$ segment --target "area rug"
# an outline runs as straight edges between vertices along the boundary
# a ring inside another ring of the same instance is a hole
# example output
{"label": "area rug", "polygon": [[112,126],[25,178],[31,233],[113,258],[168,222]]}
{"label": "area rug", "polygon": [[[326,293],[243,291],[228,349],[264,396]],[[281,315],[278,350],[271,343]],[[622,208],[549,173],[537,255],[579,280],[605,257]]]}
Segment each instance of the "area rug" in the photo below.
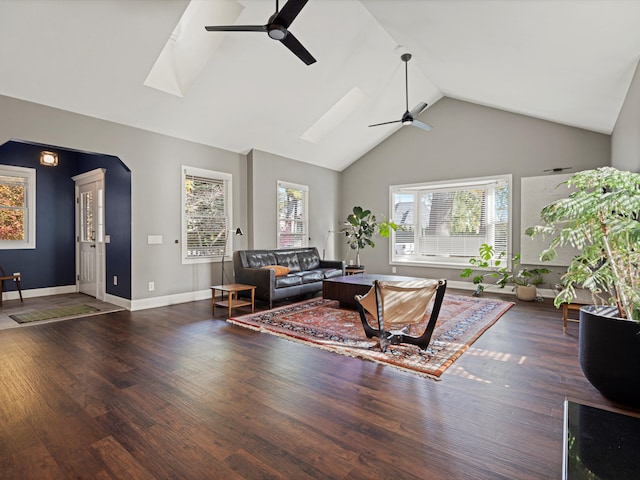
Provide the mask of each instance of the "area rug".
{"label": "area rug", "polygon": [[[339,308],[339,301],[314,299],[266,311],[227,319],[228,323],[294,340],[340,354],[369,360],[432,378],[438,379],[453,362],[462,355],[477,338],[500,318],[515,303],[492,299],[460,296],[445,294],[437,324],[428,348],[424,350],[412,345],[390,345],[385,353],[380,350],[377,339],[366,339],[357,310]],[[414,335],[423,333],[430,314],[429,310],[421,323],[413,326],[410,333]]]}
{"label": "area rug", "polygon": [[21,324],[39,321],[55,319],[66,317],[74,317],[80,315],[84,316],[85,315],[100,312],[100,309],[87,305],[80,304],[82,305],[72,305],[37,311],[9,315],[10,318]]}

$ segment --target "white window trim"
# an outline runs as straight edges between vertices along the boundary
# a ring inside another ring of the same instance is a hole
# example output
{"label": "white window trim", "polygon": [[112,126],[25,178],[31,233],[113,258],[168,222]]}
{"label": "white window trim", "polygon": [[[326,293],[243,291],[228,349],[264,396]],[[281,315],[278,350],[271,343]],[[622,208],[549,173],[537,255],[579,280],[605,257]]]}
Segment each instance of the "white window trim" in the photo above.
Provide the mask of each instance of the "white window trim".
{"label": "white window trim", "polygon": [[[187,176],[196,176],[224,181],[225,187],[225,207],[228,220],[228,226],[233,225],[232,214],[233,210],[232,201],[232,175],[228,173],[181,165],[181,185],[180,189],[181,201],[181,228],[182,246],[181,250],[182,264],[212,263],[222,261],[221,256],[203,257],[187,257],[187,238],[185,208],[185,180]],[[227,232],[228,237],[226,249],[225,260],[229,260],[233,251],[233,236]]]}
{"label": "white window trim", "polygon": [[26,178],[27,184],[26,204],[27,221],[25,226],[26,232],[26,239],[21,241],[15,240],[0,240],[0,250],[31,249],[36,249],[36,169],[32,168],[4,165],[0,165],[0,175]]}
{"label": "white window trim", "polygon": [[302,247],[307,247],[309,240],[309,186],[278,180],[276,187],[276,231],[277,235],[276,240],[276,245],[280,248],[280,236],[279,220],[280,222],[278,207],[278,192],[280,188],[288,188],[303,191],[305,196],[304,206],[304,219],[303,223],[304,233],[303,243]]}
{"label": "white window trim", "polygon": [[[393,219],[394,205],[394,192],[401,189],[410,189],[414,190],[429,189],[442,185],[444,189],[449,190],[456,188],[464,188],[483,184],[487,185],[499,181],[506,181],[508,185],[508,209],[507,232],[507,245],[509,252],[507,255],[509,264],[513,253],[509,251],[513,249],[512,236],[513,202],[513,174],[505,174],[491,176],[428,182],[422,182],[413,184],[393,185],[389,186],[389,218]],[[390,265],[399,265],[423,267],[442,267],[446,268],[450,267],[461,268],[468,266],[468,260],[460,258],[457,262],[455,259],[441,260],[430,259],[418,260],[414,257],[405,259],[395,257],[394,251],[395,247],[396,232],[392,230],[389,245],[389,253]]]}

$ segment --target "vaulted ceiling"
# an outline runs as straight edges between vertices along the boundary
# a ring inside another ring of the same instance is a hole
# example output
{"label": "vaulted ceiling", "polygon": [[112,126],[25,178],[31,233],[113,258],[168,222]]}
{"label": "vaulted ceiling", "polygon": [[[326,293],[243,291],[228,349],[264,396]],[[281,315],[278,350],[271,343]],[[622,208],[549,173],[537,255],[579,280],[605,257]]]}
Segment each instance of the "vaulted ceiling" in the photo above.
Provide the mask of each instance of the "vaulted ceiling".
{"label": "vaulted ceiling", "polygon": [[[611,134],[640,55],[640,1],[523,0],[519,1],[310,0],[289,29],[318,61],[308,67],[281,44],[262,33],[245,32],[233,33],[205,32],[204,25],[235,24],[265,24],[275,10],[275,0],[1,0],[0,5],[0,94],[241,153],[256,149],[340,171],[400,128],[399,124],[371,128],[367,125],[401,118],[405,110],[405,69],[399,55],[409,52],[409,110],[422,100],[431,105],[446,96],[599,132]],[[428,107],[419,119],[430,124]],[[437,136],[438,125],[431,131],[420,134]]]}

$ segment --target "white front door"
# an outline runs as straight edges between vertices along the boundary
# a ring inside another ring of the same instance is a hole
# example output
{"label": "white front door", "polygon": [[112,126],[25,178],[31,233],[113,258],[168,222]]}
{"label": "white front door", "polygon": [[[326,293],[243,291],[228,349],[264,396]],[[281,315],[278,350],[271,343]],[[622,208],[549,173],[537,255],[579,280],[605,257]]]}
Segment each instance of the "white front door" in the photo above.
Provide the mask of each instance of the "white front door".
{"label": "white front door", "polygon": [[78,291],[103,300],[105,294],[104,261],[104,186],[103,171],[99,170],[74,177],[76,184],[76,196],[77,256],[77,273]]}
{"label": "white front door", "polygon": [[96,274],[97,266],[96,262],[97,258],[96,251],[97,227],[95,223],[97,213],[96,210],[96,204],[97,190],[95,182],[80,186],[79,197],[80,226],[79,245],[79,255],[80,259],[79,272],[79,291],[86,294],[97,297],[96,285],[97,287]]}

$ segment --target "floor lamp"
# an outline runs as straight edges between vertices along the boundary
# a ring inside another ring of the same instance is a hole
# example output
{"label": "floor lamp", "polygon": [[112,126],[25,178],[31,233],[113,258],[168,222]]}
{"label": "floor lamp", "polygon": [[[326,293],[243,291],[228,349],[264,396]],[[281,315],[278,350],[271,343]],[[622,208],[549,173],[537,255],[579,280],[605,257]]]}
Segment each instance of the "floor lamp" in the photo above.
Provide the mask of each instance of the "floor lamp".
{"label": "floor lamp", "polygon": [[335,231],[330,230],[329,229],[325,240],[324,245],[322,252],[322,260],[326,259],[325,258],[326,249],[327,247],[329,238],[332,233],[335,233]]}
{"label": "floor lamp", "polygon": [[244,231],[239,227],[234,230],[225,230],[225,241],[221,263],[222,278],[221,279],[221,285],[224,285],[225,273],[225,266],[224,268],[225,259],[228,243],[228,234],[233,233],[237,236],[242,236]]}

